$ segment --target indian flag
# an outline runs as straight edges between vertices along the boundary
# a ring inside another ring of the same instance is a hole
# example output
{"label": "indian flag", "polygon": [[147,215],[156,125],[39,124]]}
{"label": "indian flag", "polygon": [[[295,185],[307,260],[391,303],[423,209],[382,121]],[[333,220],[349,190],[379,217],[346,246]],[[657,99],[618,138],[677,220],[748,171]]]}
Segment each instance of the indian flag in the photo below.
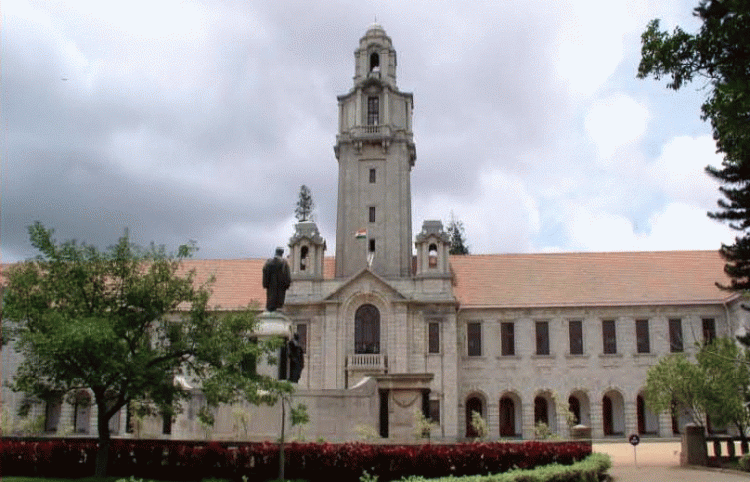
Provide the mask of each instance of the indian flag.
{"label": "indian flag", "polygon": [[365,229],[359,229],[355,234],[355,238],[358,239],[363,239],[367,237],[367,230]]}

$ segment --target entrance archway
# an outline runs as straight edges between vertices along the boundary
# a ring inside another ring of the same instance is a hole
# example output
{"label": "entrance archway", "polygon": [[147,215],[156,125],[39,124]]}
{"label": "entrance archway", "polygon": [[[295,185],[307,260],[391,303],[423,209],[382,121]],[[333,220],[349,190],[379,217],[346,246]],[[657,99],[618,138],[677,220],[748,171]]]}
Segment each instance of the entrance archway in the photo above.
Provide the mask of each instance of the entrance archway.
{"label": "entrance archway", "polygon": [[466,400],[466,437],[471,438],[475,438],[479,435],[475,429],[472,424],[472,417],[473,412],[477,412],[481,416],[483,417],[483,404],[481,399],[475,396],[474,396]]}
{"label": "entrance archway", "polygon": [[521,435],[519,429],[521,402],[516,395],[508,393],[502,396],[499,403],[499,431],[501,437],[516,437]]}
{"label": "entrance archway", "polygon": [[624,401],[622,396],[617,390],[612,390],[604,394],[602,401],[603,430],[605,435],[624,435]]}

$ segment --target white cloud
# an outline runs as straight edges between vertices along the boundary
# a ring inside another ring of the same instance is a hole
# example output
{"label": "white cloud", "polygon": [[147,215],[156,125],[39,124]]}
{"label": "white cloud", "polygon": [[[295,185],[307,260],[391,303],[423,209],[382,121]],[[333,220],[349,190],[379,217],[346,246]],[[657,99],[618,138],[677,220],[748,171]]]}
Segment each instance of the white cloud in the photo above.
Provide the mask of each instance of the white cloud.
{"label": "white cloud", "polygon": [[728,227],[708,218],[704,209],[682,203],[675,202],[667,205],[663,210],[652,215],[649,221],[649,231],[644,233],[636,233],[632,222],[623,216],[579,205],[570,207],[568,229],[573,245],[584,251],[617,251],[707,249],[718,249],[721,243],[731,243],[734,234]]}
{"label": "white cloud", "polygon": [[638,20],[644,15],[645,7],[641,0],[613,0],[605,2],[594,2],[583,0],[571,0],[568,5],[567,11],[568,15],[558,38],[558,50],[557,75],[565,81],[573,93],[585,96],[593,94],[614,72],[623,57],[624,48],[623,37],[630,31],[638,27]]}
{"label": "white cloud", "polygon": [[68,16],[73,15],[82,17],[114,33],[137,37],[146,40],[171,40],[192,36],[204,28],[205,9],[198,3],[175,0],[162,0],[155,2],[148,0],[130,0],[126,2],[103,2],[99,0],[74,0],[54,1],[48,0],[47,8],[60,11],[67,11]]}
{"label": "white cloud", "polygon": [[596,145],[602,161],[608,162],[619,148],[636,140],[645,132],[649,115],[647,109],[627,95],[621,94],[616,94],[594,104],[585,119],[585,129]]}
{"label": "white cloud", "polygon": [[653,181],[669,198],[674,200],[698,205],[706,209],[713,209],[716,205],[716,201],[720,196],[718,189],[719,183],[705,173],[705,165],[719,166],[722,160],[722,156],[716,153],[716,143],[710,136],[691,137],[687,136],[680,136],[672,139],[664,145],[661,155],[648,169]]}
{"label": "white cloud", "polygon": [[726,226],[708,218],[704,209],[677,202],[668,205],[664,211],[654,214],[650,220],[651,232],[646,236],[642,237],[641,241],[642,249],[656,250],[699,249],[718,249],[721,242],[730,243],[733,237],[732,231]]}
{"label": "white cloud", "polygon": [[538,207],[536,201],[529,193],[521,178],[497,170],[481,174],[478,188],[471,198],[451,197],[432,198],[427,202],[416,200],[414,230],[419,231],[423,220],[434,219],[447,220],[452,211],[456,218],[464,223],[468,245],[472,253],[489,253],[526,251],[532,248],[531,241],[540,229],[540,221]]}

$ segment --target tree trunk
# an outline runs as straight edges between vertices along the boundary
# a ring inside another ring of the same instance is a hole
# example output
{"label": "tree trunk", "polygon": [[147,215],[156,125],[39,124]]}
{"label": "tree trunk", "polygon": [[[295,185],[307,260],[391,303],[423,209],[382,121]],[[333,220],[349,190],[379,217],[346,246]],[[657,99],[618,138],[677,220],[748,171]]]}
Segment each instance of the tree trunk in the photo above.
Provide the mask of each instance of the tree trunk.
{"label": "tree trunk", "polygon": [[285,454],[284,450],[285,436],[285,411],[284,398],[283,394],[280,398],[282,410],[281,429],[280,441],[279,446],[280,451],[279,462],[279,481],[285,481]]}
{"label": "tree trunk", "polygon": [[109,451],[111,437],[109,425],[109,416],[107,418],[104,404],[98,404],[99,410],[99,414],[97,420],[99,440],[98,441],[99,445],[96,457],[95,466],[95,477],[104,477],[107,475]]}

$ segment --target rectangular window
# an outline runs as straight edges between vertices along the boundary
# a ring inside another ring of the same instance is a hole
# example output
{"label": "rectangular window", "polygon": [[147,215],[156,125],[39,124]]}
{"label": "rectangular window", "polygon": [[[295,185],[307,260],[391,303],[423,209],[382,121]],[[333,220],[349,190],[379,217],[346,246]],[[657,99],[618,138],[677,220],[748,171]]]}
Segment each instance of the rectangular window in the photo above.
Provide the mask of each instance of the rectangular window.
{"label": "rectangular window", "polygon": [[636,335],[637,353],[649,353],[650,351],[649,324],[647,319],[636,320]]}
{"label": "rectangular window", "polygon": [[467,324],[468,356],[482,356],[481,329],[481,322],[469,322]]}
{"label": "rectangular window", "polygon": [[682,328],[681,319],[677,318],[675,319],[669,319],[668,323],[669,323],[670,352],[683,352],[683,335]]}
{"label": "rectangular window", "polygon": [[162,434],[169,435],[172,433],[172,418],[171,414],[167,413],[162,413]]}
{"label": "rectangular window", "polygon": [[376,183],[376,169],[374,168],[370,168],[369,171],[369,183]]}
{"label": "rectangular window", "polygon": [[367,113],[367,125],[373,126],[379,124],[379,98],[376,96],[368,96]]}
{"label": "rectangular window", "polygon": [[428,353],[434,354],[436,353],[440,353],[440,326],[439,322],[428,322]]}
{"label": "rectangular window", "polygon": [[705,344],[709,344],[716,338],[716,334],[715,321],[713,318],[703,318],[702,323],[703,339]]}
{"label": "rectangular window", "polygon": [[429,400],[429,418],[432,423],[440,424],[440,400]]}
{"label": "rectangular window", "polygon": [[570,354],[575,355],[582,355],[583,353],[582,320],[570,320],[569,325]]}
{"label": "rectangular window", "polygon": [[307,353],[308,326],[307,323],[301,323],[296,325],[296,332],[298,336],[300,345],[304,353]]}
{"label": "rectangular window", "polygon": [[546,321],[538,321],[535,323],[536,331],[536,355],[550,355],[549,342],[549,323]]}
{"label": "rectangular window", "polygon": [[374,224],[375,220],[376,209],[374,206],[370,206],[369,209],[369,222]]}
{"label": "rectangular window", "polygon": [[616,329],[615,320],[603,320],[602,323],[603,349],[603,354],[617,354]]}
{"label": "rectangular window", "polygon": [[501,354],[504,356],[510,356],[515,355],[514,322],[501,322]]}
{"label": "rectangular window", "polygon": [[369,242],[369,251],[370,253],[374,253],[376,244],[374,239],[370,239]]}

